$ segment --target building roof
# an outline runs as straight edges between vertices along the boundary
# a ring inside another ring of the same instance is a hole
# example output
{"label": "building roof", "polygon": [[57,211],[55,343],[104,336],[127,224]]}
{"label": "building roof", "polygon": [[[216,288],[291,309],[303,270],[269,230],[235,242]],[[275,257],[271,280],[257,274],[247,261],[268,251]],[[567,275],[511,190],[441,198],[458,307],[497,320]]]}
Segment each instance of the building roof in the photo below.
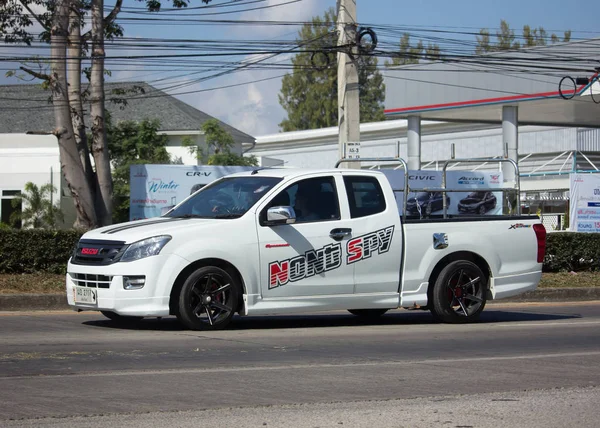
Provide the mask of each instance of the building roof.
{"label": "building roof", "polygon": [[[199,131],[203,123],[215,118],[144,82],[127,82],[123,83],[105,83],[106,101],[106,108],[110,113],[114,123],[125,120],[140,121],[147,119],[158,119],[160,123],[160,130],[165,132],[174,131]],[[45,90],[38,84],[0,85],[0,133],[50,132],[54,127],[54,113],[49,100],[49,92]],[[223,122],[219,121],[224,128],[231,134],[236,142],[245,143],[254,143],[253,137]],[[114,92],[118,89],[124,89],[129,91],[125,96]],[[126,99],[126,105],[115,103],[115,99]]]}
{"label": "building roof", "polygon": [[[499,123],[502,119],[502,105],[519,106],[519,123],[527,125],[600,127],[600,90],[598,73],[594,71],[600,62],[600,37],[550,45],[462,58],[423,63],[390,68],[384,71],[386,90],[385,113],[388,119],[398,119],[410,116],[419,116],[425,120]],[[588,84],[575,85],[569,78],[579,78],[590,79]],[[567,99],[562,98],[559,88]]]}

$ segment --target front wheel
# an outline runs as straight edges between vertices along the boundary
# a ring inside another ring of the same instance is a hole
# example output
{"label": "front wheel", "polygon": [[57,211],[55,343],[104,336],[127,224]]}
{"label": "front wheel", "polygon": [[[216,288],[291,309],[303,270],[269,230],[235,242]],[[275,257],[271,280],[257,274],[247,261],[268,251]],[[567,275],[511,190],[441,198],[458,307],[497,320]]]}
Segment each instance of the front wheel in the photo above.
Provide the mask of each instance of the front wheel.
{"label": "front wheel", "polygon": [[469,261],[461,260],[448,264],[440,273],[434,284],[432,295],[432,304],[431,311],[434,316],[444,322],[451,323],[465,323],[474,321],[478,319],[486,304],[487,282],[487,277],[477,265]]}
{"label": "front wheel", "polygon": [[238,285],[229,273],[222,269],[214,266],[207,266],[198,269],[191,274],[184,283],[179,296],[179,303],[178,318],[183,325],[192,330],[215,330],[225,328],[230,322],[237,307],[239,292]]}

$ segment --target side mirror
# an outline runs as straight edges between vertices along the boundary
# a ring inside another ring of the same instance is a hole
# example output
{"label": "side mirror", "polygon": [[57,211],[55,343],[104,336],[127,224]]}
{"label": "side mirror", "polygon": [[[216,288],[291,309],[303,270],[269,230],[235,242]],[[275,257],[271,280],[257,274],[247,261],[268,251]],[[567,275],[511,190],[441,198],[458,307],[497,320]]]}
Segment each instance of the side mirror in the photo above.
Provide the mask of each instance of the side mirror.
{"label": "side mirror", "polygon": [[296,220],[296,216],[295,212],[293,208],[289,206],[276,206],[268,209],[267,214],[267,221],[269,225],[289,224],[293,224]]}

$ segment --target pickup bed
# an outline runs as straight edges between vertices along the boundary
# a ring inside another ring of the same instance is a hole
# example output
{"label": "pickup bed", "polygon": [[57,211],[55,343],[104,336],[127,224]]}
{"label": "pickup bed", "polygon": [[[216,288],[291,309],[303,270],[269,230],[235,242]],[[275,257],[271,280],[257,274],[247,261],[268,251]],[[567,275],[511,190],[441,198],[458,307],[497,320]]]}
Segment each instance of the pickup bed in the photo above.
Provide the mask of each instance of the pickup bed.
{"label": "pickup bed", "polygon": [[400,214],[391,185],[383,173],[369,170],[305,170],[284,169],[258,169],[221,178],[193,194],[161,217],[98,228],[84,234],[68,264],[66,279],[68,302],[75,310],[95,310],[116,321],[175,315],[189,329],[217,329],[226,327],[234,314],[247,315],[284,314],[346,309],[358,316],[377,316],[398,308],[426,309],[443,322],[458,323],[476,320],[488,300],[505,298],[535,289],[541,277],[546,231],[537,216],[480,216],[405,220]]}

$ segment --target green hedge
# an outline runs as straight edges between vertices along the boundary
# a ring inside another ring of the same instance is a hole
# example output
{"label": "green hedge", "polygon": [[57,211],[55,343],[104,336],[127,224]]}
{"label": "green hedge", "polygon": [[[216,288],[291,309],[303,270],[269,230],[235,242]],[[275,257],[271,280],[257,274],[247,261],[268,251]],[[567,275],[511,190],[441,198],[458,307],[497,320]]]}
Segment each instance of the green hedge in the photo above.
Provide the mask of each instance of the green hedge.
{"label": "green hedge", "polygon": [[83,232],[72,230],[49,230],[39,229],[17,230],[0,229],[0,273],[30,273],[43,272],[60,274],[65,273],[68,260]]}
{"label": "green hedge", "polygon": [[546,256],[544,260],[544,272],[579,271],[596,271],[600,270],[600,234],[590,233],[558,232],[558,233],[547,233],[547,245]]}
{"label": "green hedge", "polygon": [[[37,272],[60,273],[66,273],[66,264],[83,232],[72,230],[63,230],[55,231],[38,229],[22,230],[9,229],[11,230],[0,229],[0,273],[33,273]],[[562,232],[547,234],[547,249],[544,264],[544,272],[577,271],[600,271],[600,234]]]}

